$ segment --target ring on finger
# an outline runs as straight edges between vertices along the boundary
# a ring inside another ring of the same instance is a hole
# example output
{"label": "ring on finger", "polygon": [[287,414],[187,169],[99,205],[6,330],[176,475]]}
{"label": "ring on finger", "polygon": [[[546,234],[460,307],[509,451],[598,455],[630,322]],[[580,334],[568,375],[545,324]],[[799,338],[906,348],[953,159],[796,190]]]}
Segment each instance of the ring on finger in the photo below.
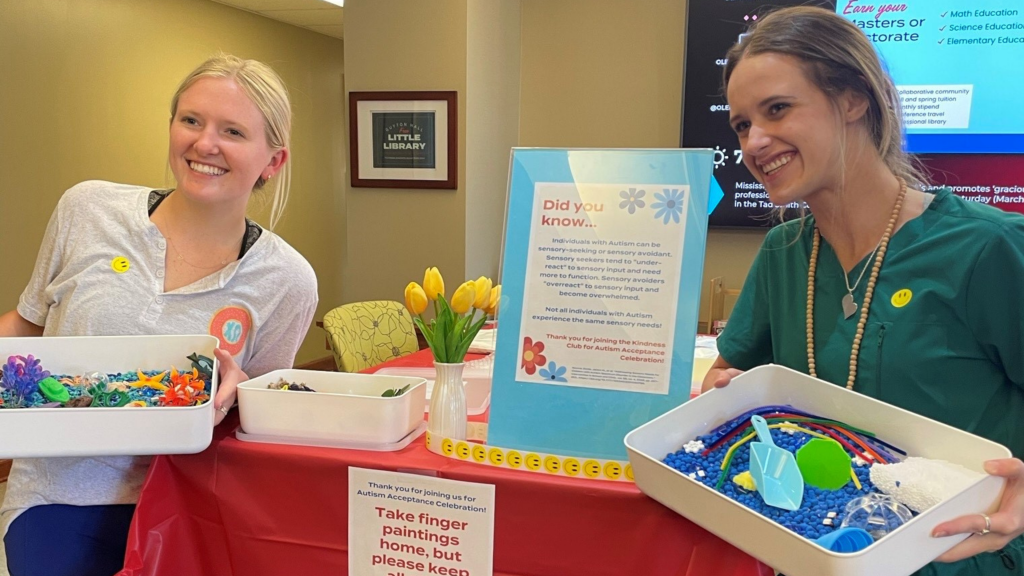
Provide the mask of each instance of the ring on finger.
{"label": "ring on finger", "polygon": [[218,409],[222,414],[226,415],[228,414],[230,410],[230,406],[224,405],[226,406],[223,406]]}
{"label": "ring on finger", "polygon": [[976,532],[976,534],[981,535],[985,535],[991,532],[991,520],[989,516],[982,513],[981,515],[985,522],[985,526],[983,530]]}

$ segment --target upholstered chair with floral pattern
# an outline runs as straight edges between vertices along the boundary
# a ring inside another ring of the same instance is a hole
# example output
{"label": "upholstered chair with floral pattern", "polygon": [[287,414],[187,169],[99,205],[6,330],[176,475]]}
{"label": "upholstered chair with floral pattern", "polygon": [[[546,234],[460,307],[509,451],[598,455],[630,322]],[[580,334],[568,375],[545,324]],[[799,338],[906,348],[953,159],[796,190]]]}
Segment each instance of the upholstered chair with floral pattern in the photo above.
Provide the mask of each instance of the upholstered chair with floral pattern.
{"label": "upholstered chair with floral pattern", "polygon": [[325,314],[323,323],[339,371],[351,373],[358,372],[390,360],[416,352],[419,348],[411,316],[402,303],[394,301],[367,301],[342,305]]}

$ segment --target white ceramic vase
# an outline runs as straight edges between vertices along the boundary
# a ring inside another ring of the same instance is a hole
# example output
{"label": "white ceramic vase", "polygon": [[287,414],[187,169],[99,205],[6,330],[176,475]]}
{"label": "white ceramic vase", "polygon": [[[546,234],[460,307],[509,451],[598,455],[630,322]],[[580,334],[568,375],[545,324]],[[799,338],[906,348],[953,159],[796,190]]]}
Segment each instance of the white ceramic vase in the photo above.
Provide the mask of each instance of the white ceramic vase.
{"label": "white ceramic vase", "polygon": [[432,435],[460,440],[465,440],[467,435],[467,411],[465,390],[463,382],[463,371],[466,363],[435,363],[436,377],[431,396],[428,419],[428,430]]}

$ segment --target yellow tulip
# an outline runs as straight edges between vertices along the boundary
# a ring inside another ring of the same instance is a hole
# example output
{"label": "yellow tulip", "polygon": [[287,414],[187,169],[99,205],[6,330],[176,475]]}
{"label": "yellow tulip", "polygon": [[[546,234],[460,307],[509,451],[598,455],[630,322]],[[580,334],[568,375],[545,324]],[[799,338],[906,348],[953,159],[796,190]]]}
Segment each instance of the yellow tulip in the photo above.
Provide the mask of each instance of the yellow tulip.
{"label": "yellow tulip", "polygon": [[486,277],[482,276],[472,283],[474,283],[474,288],[477,295],[472,307],[482,310],[484,310],[489,302],[490,293],[492,286],[492,281]]}
{"label": "yellow tulip", "polygon": [[425,292],[428,298],[432,301],[436,300],[440,296],[444,296],[445,291],[443,278],[436,267],[431,267],[426,269],[424,277],[423,286]]}
{"label": "yellow tulip", "polygon": [[475,286],[473,281],[468,281],[460,285],[453,295],[450,305],[452,311],[458,314],[463,314],[470,310],[476,298]]}
{"label": "yellow tulip", "polygon": [[410,282],[405,289],[405,304],[410,313],[414,316],[418,316],[424,312],[428,305],[428,298],[423,288],[417,282]]}
{"label": "yellow tulip", "polygon": [[489,315],[493,315],[496,313],[501,294],[501,285],[495,285],[490,291],[487,307],[482,310]]}

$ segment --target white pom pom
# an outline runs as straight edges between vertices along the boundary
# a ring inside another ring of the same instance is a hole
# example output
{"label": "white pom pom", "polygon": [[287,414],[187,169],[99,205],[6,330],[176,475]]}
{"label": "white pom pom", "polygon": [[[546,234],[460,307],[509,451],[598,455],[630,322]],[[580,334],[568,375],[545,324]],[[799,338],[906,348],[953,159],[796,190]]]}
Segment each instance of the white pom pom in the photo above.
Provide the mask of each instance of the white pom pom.
{"label": "white pom pom", "polygon": [[705,449],[705,447],[702,441],[698,440],[694,440],[686,443],[683,447],[686,453],[697,453]]}
{"label": "white pom pom", "polygon": [[957,494],[984,475],[945,461],[911,457],[902,462],[891,464],[876,464],[870,468],[870,479],[877,489],[891,496],[912,510],[920,513],[941,502]]}

